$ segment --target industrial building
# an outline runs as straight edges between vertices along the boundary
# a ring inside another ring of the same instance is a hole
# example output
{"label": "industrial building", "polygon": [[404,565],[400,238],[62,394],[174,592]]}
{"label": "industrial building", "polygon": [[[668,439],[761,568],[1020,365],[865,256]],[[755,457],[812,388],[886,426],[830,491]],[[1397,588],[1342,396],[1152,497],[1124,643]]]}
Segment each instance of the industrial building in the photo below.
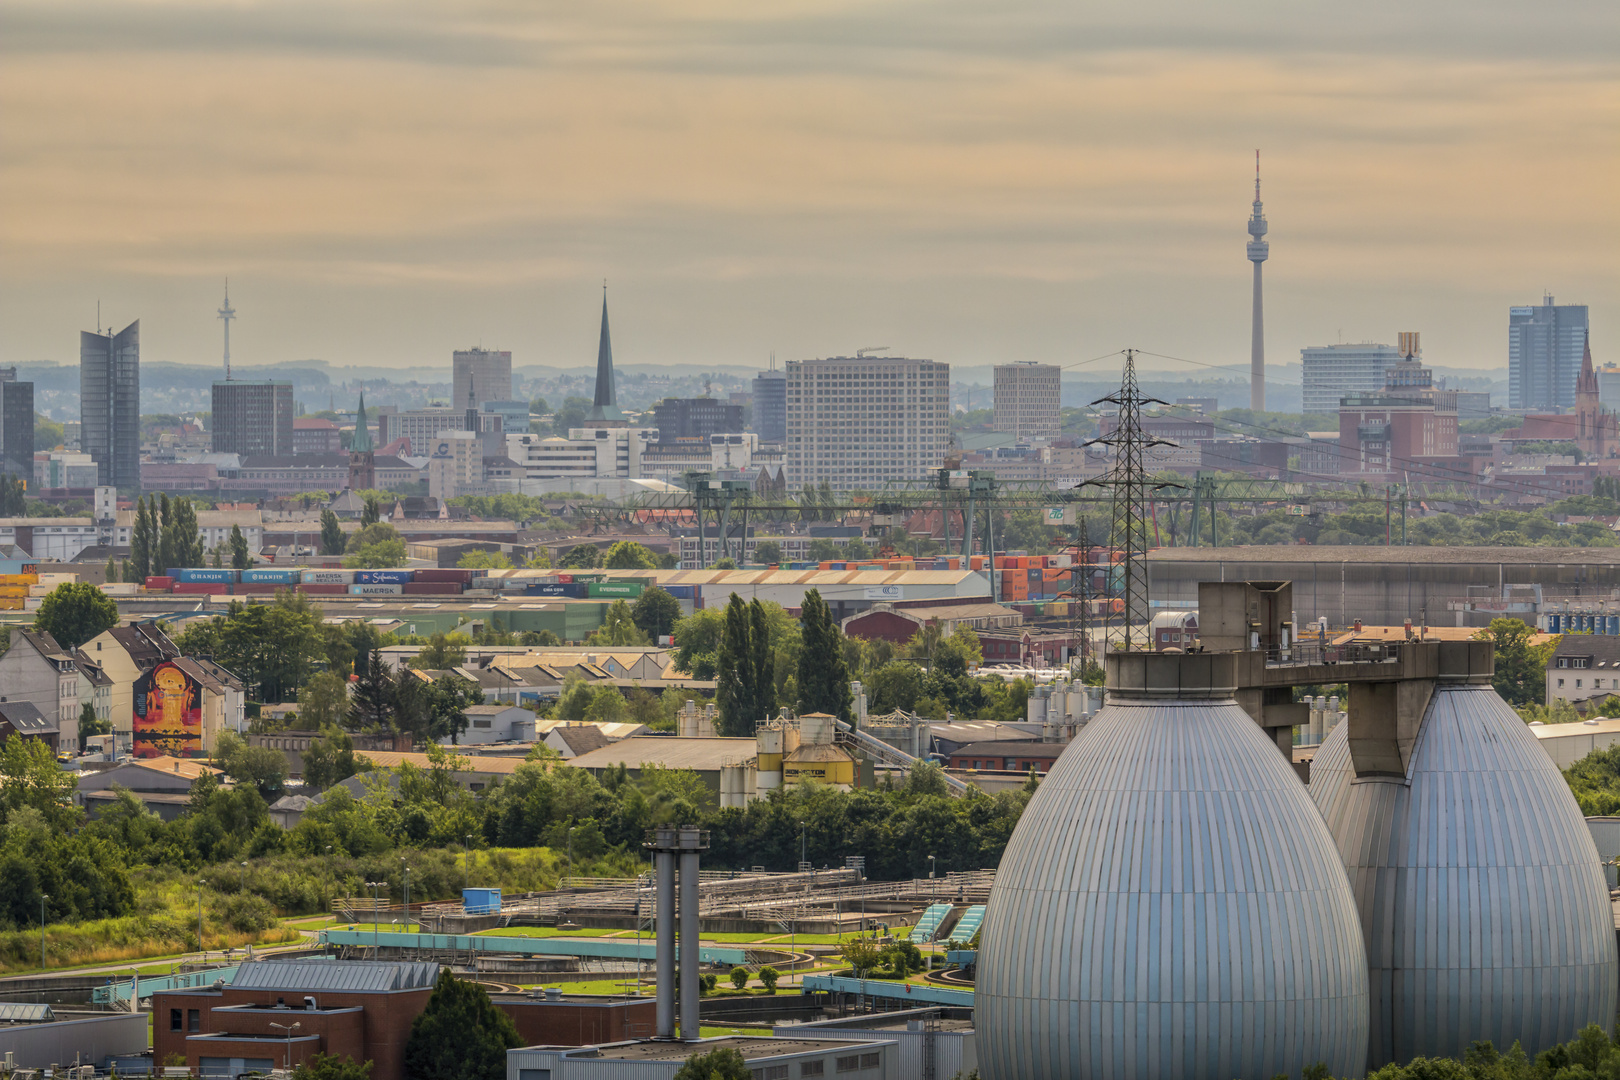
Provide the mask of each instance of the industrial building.
{"label": "industrial building", "polygon": [[80,1062],[99,1067],[113,1058],[144,1053],[148,1045],[147,1029],[148,1015],[140,1012],[109,1013],[41,1003],[0,1001],[0,1057],[17,1069],[40,1070],[39,1075],[47,1068]]}

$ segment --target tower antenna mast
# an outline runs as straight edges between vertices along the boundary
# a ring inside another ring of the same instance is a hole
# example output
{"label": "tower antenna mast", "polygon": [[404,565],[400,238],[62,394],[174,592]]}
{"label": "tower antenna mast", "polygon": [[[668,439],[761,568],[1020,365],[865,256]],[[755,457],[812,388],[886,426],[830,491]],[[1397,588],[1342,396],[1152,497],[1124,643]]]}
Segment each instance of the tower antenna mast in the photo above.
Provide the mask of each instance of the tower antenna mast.
{"label": "tower antenna mast", "polygon": [[1262,413],[1265,409],[1265,376],[1263,316],[1262,264],[1269,256],[1269,243],[1264,239],[1268,228],[1261,201],[1260,184],[1260,151],[1256,149],[1255,197],[1247,227],[1251,239],[1247,245],[1247,257],[1253,264],[1252,324],[1251,333],[1251,410]]}
{"label": "tower antenna mast", "polygon": [[230,361],[230,323],[236,316],[236,310],[230,306],[227,276],[225,283],[224,305],[218,310],[217,317],[224,322],[224,342],[223,355],[225,376],[226,382],[232,379]]}

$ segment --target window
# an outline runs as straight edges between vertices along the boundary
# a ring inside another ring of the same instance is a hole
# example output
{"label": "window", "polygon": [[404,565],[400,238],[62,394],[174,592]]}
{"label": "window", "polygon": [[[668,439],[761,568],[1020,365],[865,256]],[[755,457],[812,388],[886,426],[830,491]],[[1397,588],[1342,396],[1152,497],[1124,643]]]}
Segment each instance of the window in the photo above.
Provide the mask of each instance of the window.
{"label": "window", "polygon": [[196,1033],[200,1032],[200,1011],[196,1009],[189,1009],[187,1012],[187,1032]]}
{"label": "window", "polygon": [[182,1019],[182,1011],[177,1008],[170,1008],[170,1031],[179,1031],[183,1030]]}
{"label": "window", "polygon": [[835,1068],[838,1073],[857,1071],[860,1067],[860,1055],[837,1056],[835,1063]]}
{"label": "window", "polygon": [[1564,679],[1558,679],[1557,684],[1558,688],[1563,688],[1565,684]]}
{"label": "window", "polygon": [[787,1064],[781,1064],[752,1069],[751,1074],[754,1080],[787,1080],[789,1070]]}
{"label": "window", "polygon": [[824,1074],[825,1061],[821,1060],[814,1061],[804,1061],[800,1063],[799,1072],[800,1077],[816,1076],[820,1076]]}
{"label": "window", "polygon": [[870,1053],[864,1053],[860,1055],[860,1064],[862,1069],[875,1068],[880,1065],[881,1055],[875,1051]]}

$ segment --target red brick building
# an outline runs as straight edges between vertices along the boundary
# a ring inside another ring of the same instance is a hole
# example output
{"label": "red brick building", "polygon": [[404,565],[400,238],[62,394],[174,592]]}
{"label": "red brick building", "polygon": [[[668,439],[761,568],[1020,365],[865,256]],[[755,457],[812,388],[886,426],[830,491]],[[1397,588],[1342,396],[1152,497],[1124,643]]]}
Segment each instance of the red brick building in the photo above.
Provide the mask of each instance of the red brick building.
{"label": "red brick building", "polygon": [[618,998],[589,995],[564,995],[552,989],[540,997],[503,995],[492,998],[493,1004],[511,1017],[525,1045],[579,1046],[618,1042],[641,1038],[650,1038],[656,1033],[656,1002],[652,996]]}
{"label": "red brick building", "polygon": [[172,1054],[183,1055],[189,1068],[204,1075],[234,1076],[245,1071],[281,1068],[288,1059],[294,1067],[318,1052],[374,1062],[373,1080],[403,1080],[403,1053],[411,1025],[425,1007],[441,967],[433,962],[264,961],[242,964],[232,984],[212,988],[159,991],[153,995],[153,1061],[161,1063]]}
{"label": "red brick building", "polygon": [[1042,776],[1049,771],[1068,744],[1063,743],[1017,740],[995,740],[960,746],[950,754],[950,768],[992,771],[1009,771],[1026,773],[1033,769]]}
{"label": "red brick building", "polygon": [[1574,442],[1587,462],[1620,456],[1620,422],[1614,414],[1605,410],[1600,403],[1599,381],[1593,367],[1588,334],[1584,349],[1581,371],[1578,377],[1574,412],[1560,414],[1533,414],[1525,416],[1522,426],[1503,431],[1503,440]]}
{"label": "red brick building", "polygon": [[1474,472],[1473,460],[1460,456],[1457,413],[1433,388],[1429,370],[1409,357],[1387,370],[1384,392],[1355,394],[1342,398],[1339,411],[1341,456],[1339,474],[1349,480],[1393,480],[1416,473],[1419,479],[1436,479],[1452,473],[1463,478]]}

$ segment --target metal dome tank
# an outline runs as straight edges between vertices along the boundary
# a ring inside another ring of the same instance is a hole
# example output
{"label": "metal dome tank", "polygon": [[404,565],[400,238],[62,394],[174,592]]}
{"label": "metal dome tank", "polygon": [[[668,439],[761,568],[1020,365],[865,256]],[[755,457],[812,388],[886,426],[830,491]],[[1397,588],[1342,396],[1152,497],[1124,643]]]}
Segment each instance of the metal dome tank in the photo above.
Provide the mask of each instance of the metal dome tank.
{"label": "metal dome tank", "polygon": [[1362,1075],[1368,1026],[1367,968],[1355,903],[1331,837],[1287,760],[1232,697],[1237,670],[1232,655],[1126,654],[1109,655],[1109,703],[1059,758],[1017,825],[997,874],[984,924],[975,990],[980,1069],[986,1080],[1092,1076],[1211,1080],[1264,1080],[1321,1062],[1341,1078]]}
{"label": "metal dome tank", "polygon": [[1517,1039],[1531,1056],[1594,1022],[1607,1029],[1615,1019],[1619,964],[1608,888],[1594,843],[1564,779],[1521,719],[1489,685],[1441,685],[1430,699],[1412,747],[1406,776],[1355,776],[1348,723],[1340,723],[1323,743],[1312,765],[1310,791],[1337,843],[1358,902],[1370,968],[1369,1070],[1422,1055],[1460,1057],[1472,1041],[1488,1039],[1504,1050]]}

